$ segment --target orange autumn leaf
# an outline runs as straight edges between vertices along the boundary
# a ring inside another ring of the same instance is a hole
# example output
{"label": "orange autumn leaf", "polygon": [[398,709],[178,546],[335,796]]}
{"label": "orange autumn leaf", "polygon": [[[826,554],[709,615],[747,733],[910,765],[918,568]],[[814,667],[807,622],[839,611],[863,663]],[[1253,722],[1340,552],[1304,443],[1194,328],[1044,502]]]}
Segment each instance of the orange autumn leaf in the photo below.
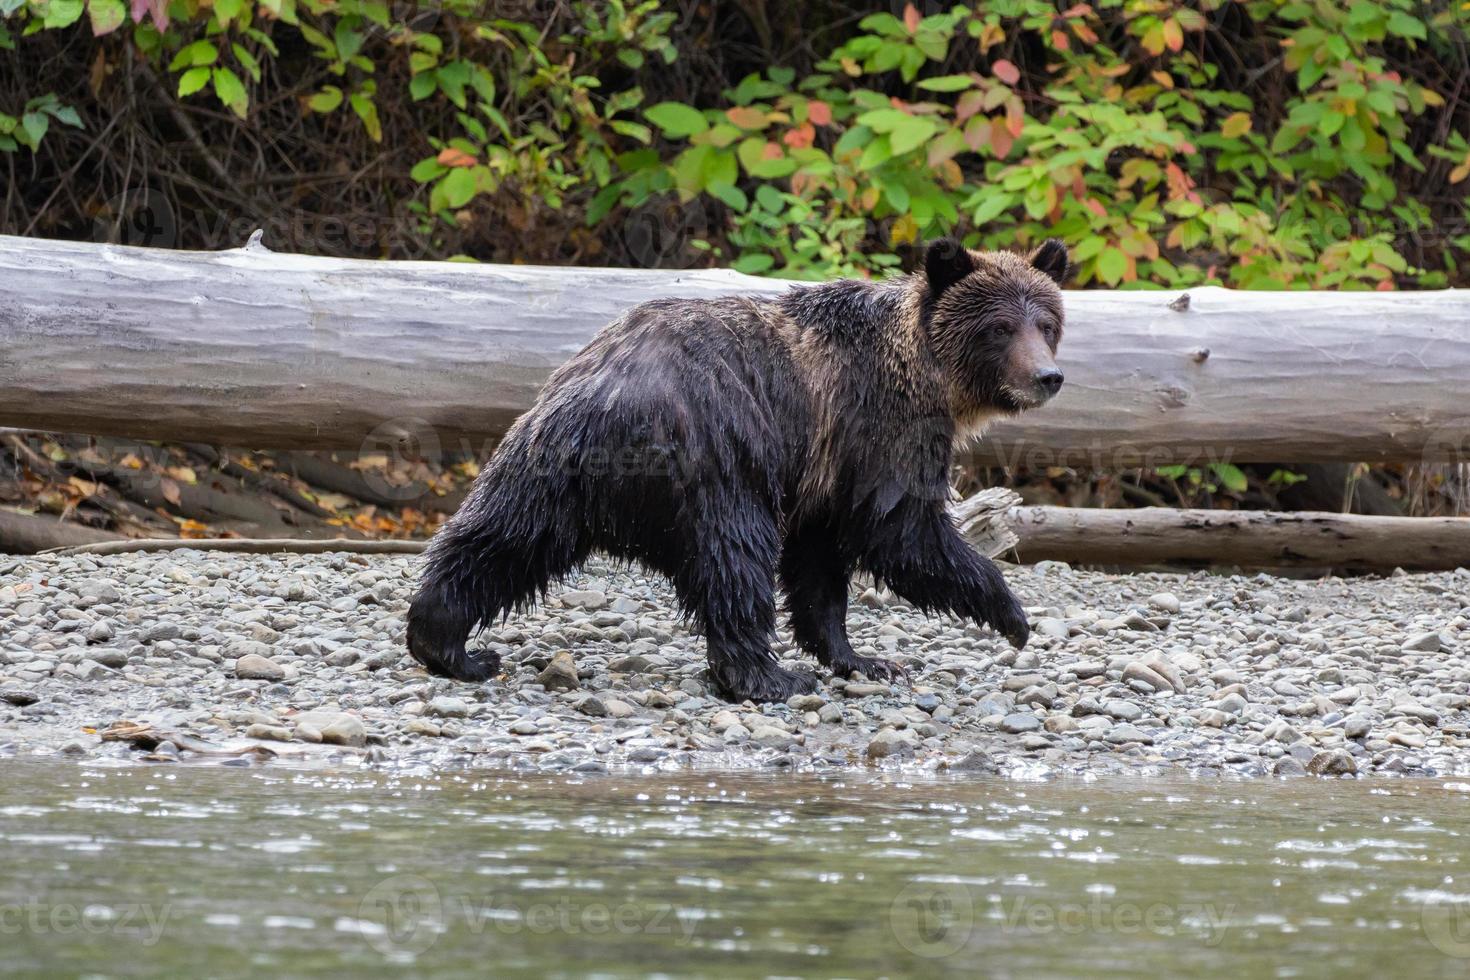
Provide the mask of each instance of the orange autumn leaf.
{"label": "orange autumn leaf", "polygon": [[438,163],[445,166],[463,168],[475,166],[478,161],[474,156],[454,147],[446,147],[435,157]]}
{"label": "orange autumn leaf", "polygon": [[1024,109],[1020,99],[1012,99],[1007,102],[1006,113],[1006,123],[1009,134],[1013,137],[1020,137],[1024,126]]}
{"label": "orange autumn leaf", "polygon": [[1164,42],[1171,51],[1177,52],[1182,50],[1184,40],[1182,27],[1177,19],[1171,18],[1163,22],[1163,34]]}
{"label": "orange autumn leaf", "polygon": [[814,124],[820,126],[830,125],[832,118],[831,108],[826,102],[819,100],[813,100],[808,103],[807,111],[809,121]]}
{"label": "orange autumn leaf", "polygon": [[734,125],[742,129],[751,130],[757,130],[762,128],[769,122],[766,114],[760,110],[753,107],[746,106],[744,107],[734,107],[726,111],[727,119]]}
{"label": "orange autumn leaf", "polygon": [[1014,142],[1014,138],[1008,129],[1004,119],[998,118],[991,121],[991,146],[997,158],[1005,158],[1009,153]]}
{"label": "orange autumn leaf", "polygon": [[1021,77],[1019,69],[1011,61],[1004,59],[996,60],[992,68],[994,75],[1002,81],[1009,85],[1015,85]]}

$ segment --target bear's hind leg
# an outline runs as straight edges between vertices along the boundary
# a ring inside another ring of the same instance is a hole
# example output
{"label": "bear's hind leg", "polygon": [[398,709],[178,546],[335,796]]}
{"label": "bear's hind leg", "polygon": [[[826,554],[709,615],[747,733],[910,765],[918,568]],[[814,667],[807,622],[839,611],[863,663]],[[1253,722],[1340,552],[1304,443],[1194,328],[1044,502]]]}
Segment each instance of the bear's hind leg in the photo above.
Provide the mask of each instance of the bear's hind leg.
{"label": "bear's hind leg", "polygon": [[587,550],[575,518],[566,505],[556,506],[545,497],[513,483],[508,486],[488,483],[477,487],[459,513],[442,528],[429,547],[421,586],[408,612],[407,643],[410,654],[432,674],[475,683],[495,676],[500,670],[499,657],[488,651],[467,651],[466,643],[472,631],[530,603],[554,581],[561,578],[586,559]]}
{"label": "bear's hind leg", "polygon": [[783,553],[781,571],[792,629],[797,644],[836,676],[845,678],[856,671],[873,680],[892,681],[909,678],[903,666],[885,659],[864,657],[854,651],[847,635],[845,619],[848,602],[849,572],[831,550],[809,535],[797,534],[789,538]]}
{"label": "bear's hind leg", "polygon": [[753,517],[750,509],[741,509],[744,519],[738,524],[710,520],[694,539],[694,552],[673,579],[682,604],[705,632],[711,684],[721,696],[731,701],[782,702],[796,694],[811,693],[819,683],[815,675],[781,668],[769,648],[775,628],[774,570],[777,558],[778,535],[774,519],[765,513]]}

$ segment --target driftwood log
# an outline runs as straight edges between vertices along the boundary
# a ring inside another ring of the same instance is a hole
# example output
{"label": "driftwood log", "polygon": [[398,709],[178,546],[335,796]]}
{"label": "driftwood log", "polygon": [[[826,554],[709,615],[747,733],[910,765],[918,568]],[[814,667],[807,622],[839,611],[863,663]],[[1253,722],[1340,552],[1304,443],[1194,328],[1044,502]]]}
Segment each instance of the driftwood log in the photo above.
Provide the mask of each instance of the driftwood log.
{"label": "driftwood log", "polygon": [[1431,571],[1470,567],[1470,518],[1428,518],[1380,517],[1311,512],[1180,510],[1166,508],[1096,509],[1037,506],[1012,508],[1006,517],[1018,540],[1014,551],[1021,561],[1061,560],[1072,564],[1130,566],[1168,565],[1327,569],[1338,571]]}
{"label": "driftwood log", "polygon": [[[202,441],[255,447],[433,453],[441,449],[485,450],[532,401],[548,374],[621,311],[655,297],[778,293],[789,284],[719,270],[655,271],[348,260],[272,253],[258,244],[214,254],[0,237],[0,425],[173,441]],[[1470,456],[1470,290],[1408,293],[1244,293],[1206,287],[1182,293],[1073,291],[1067,294],[1069,323],[1060,361],[1070,381],[1048,408],[996,426],[979,451],[981,461],[1006,465],[1104,467],[1212,462],[1463,461]]]}
{"label": "driftwood log", "polygon": [[[969,542],[986,555],[1004,557],[1012,554],[1027,562],[1051,559],[1082,565],[1131,566],[1208,565],[1348,571],[1431,571],[1470,567],[1470,519],[1375,517],[1321,513],[1241,512],[1155,508],[1115,510],[1014,506],[1015,493],[1000,489],[984,492],[954,506],[955,520]],[[367,554],[417,554],[427,542],[409,541],[213,539],[209,540],[137,539],[98,542],[60,549],[63,553],[115,554],[193,548],[253,553],[348,551]]]}

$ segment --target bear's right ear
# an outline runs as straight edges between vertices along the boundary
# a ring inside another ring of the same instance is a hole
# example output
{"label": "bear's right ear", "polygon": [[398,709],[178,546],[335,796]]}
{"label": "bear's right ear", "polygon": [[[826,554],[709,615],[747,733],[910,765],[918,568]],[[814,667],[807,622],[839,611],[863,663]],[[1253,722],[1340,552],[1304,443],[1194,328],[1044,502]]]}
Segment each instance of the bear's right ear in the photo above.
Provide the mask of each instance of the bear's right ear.
{"label": "bear's right ear", "polygon": [[951,238],[941,238],[929,244],[925,253],[925,268],[931,299],[936,300],[950,287],[976,270],[973,256],[962,244]]}

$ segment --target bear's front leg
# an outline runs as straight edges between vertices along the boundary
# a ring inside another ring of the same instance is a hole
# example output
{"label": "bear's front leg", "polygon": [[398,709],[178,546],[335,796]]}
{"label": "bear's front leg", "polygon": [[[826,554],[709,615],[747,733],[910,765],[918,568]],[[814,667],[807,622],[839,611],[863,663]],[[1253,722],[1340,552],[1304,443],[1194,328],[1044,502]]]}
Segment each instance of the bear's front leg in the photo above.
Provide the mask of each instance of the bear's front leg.
{"label": "bear's front leg", "polygon": [[777,559],[778,533],[774,517],[749,506],[731,509],[727,520],[712,520],[689,539],[695,553],[672,577],[683,608],[692,612],[705,633],[711,683],[718,694],[731,701],[782,702],[795,695],[814,692],[818,683],[815,674],[782,669],[769,648],[775,631],[774,567]]}
{"label": "bear's front leg", "polygon": [[845,678],[856,672],[870,679],[890,682],[909,677],[901,665],[889,660],[861,656],[854,651],[847,636],[845,617],[848,604],[849,572],[840,559],[832,542],[815,533],[799,532],[791,534],[783,551],[781,571],[793,635],[798,645],[836,676]]}
{"label": "bear's front leg", "polygon": [[896,507],[871,535],[863,566],[898,594],[924,611],[944,610],[992,627],[1018,649],[1023,648],[1029,639],[1029,625],[1026,614],[994,563],[971,548],[956,530],[944,506],[927,502],[913,502]]}

